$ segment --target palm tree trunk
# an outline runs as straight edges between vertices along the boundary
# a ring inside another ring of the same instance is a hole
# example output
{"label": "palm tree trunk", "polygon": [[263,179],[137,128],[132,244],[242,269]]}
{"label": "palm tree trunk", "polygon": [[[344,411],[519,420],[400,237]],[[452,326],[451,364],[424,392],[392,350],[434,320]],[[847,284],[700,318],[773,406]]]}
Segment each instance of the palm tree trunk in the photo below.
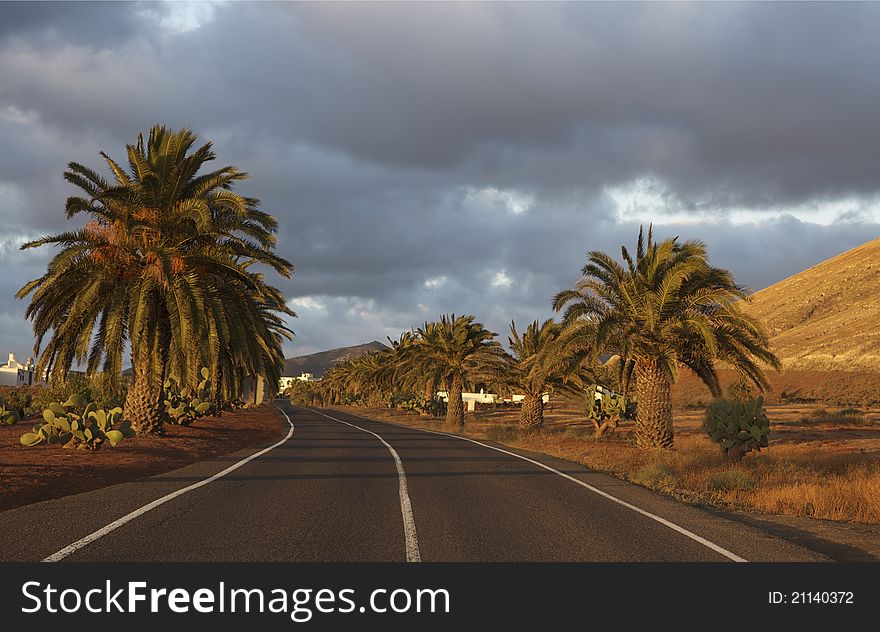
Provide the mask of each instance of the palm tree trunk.
{"label": "palm tree trunk", "polygon": [[446,421],[446,425],[457,427],[464,427],[464,405],[462,397],[463,389],[463,383],[460,375],[454,375],[448,380],[449,386],[447,394],[448,398]]}
{"label": "palm tree trunk", "polygon": [[219,362],[211,368],[211,397],[215,405],[216,411],[216,415],[218,416],[222,415],[223,393],[222,395],[223,385],[223,378],[221,365]]}
{"label": "palm tree trunk", "polygon": [[642,448],[672,448],[673,442],[672,411],[670,393],[671,384],[669,378],[654,361],[647,361],[640,358],[636,365],[636,391],[637,395],[636,440],[638,446]]}
{"label": "palm tree trunk", "polygon": [[529,432],[538,430],[542,427],[544,422],[543,413],[543,397],[540,393],[538,396],[530,395],[526,395],[522,402],[519,420],[519,424],[520,430]]}
{"label": "palm tree trunk", "polygon": [[146,353],[140,350],[138,354],[132,353],[132,365],[133,379],[126,396],[124,407],[125,418],[131,421],[133,429],[139,434],[157,434],[161,432],[163,423],[162,378],[153,371]]}
{"label": "palm tree trunk", "polygon": [[425,383],[424,397],[425,401],[425,409],[421,413],[422,416],[428,416],[432,414],[428,409],[432,400],[434,396],[435,392],[434,384],[432,379],[428,378]]}

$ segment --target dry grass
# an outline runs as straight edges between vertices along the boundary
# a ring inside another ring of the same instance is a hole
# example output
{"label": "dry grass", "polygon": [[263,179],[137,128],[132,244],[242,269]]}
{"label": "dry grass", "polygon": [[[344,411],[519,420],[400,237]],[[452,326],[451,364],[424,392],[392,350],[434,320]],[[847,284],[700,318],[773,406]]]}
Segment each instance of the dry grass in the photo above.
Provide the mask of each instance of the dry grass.
{"label": "dry grass", "polygon": [[[778,406],[771,411],[771,422],[775,422],[770,447],[758,454],[751,453],[739,463],[729,463],[699,427],[699,416],[689,413],[676,417],[676,446],[674,450],[647,451],[636,448],[632,443],[631,428],[624,427],[609,437],[597,440],[592,437],[592,429],[573,419],[574,412],[563,406],[549,412],[545,432],[520,436],[514,423],[515,411],[485,411],[469,414],[465,434],[567,459],[592,469],[609,473],[689,502],[710,504],[724,508],[880,525],[880,425],[864,422],[865,418],[874,418],[877,411],[869,411],[853,420],[852,427],[841,427],[842,419],[856,416],[823,412],[815,414],[801,406],[791,411]],[[440,422],[380,409],[351,409],[358,413],[412,425],[437,428]]]}

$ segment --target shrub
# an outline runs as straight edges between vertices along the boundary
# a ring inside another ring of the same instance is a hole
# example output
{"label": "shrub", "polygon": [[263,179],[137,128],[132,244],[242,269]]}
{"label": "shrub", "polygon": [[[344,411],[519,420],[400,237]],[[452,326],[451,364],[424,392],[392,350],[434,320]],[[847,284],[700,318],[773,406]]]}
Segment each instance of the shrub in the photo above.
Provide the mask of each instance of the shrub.
{"label": "shrub", "polygon": [[860,410],[853,408],[846,408],[836,412],[830,412],[825,409],[819,409],[811,412],[808,417],[802,420],[804,423],[811,424],[844,425],[863,425],[866,421],[864,413]]}
{"label": "shrub", "polygon": [[733,460],[740,460],[747,453],[753,450],[757,451],[768,445],[769,427],[769,420],[763,409],[763,397],[748,401],[739,401],[719,400],[710,405],[707,410],[703,425],[712,440],[718,444],[726,456]]}
{"label": "shrub", "polygon": [[4,391],[0,398],[0,423],[12,424],[22,419],[32,416],[37,412],[33,407],[33,387],[13,387]]}
{"label": "shrub", "polygon": [[438,417],[445,415],[447,406],[446,401],[435,395],[428,399],[408,394],[399,394],[392,396],[392,407],[403,411]]}
{"label": "shrub", "polygon": [[0,397],[0,423],[7,425],[11,425],[16,423],[21,419],[21,414],[17,408],[9,407],[2,397]]}
{"label": "shrub", "polygon": [[757,484],[756,480],[749,474],[740,470],[727,470],[713,473],[707,475],[707,485],[710,490],[715,491],[750,491],[756,488]]}
{"label": "shrub", "polygon": [[295,379],[292,383],[285,391],[283,395],[287,396],[292,404],[300,406],[315,406],[318,396],[312,382]]}
{"label": "shrub", "polygon": [[727,398],[734,401],[749,401],[754,398],[753,387],[746,379],[742,378],[734,382],[727,386]]}
{"label": "shrub", "polygon": [[25,433],[20,439],[21,444],[30,447],[45,442],[49,444],[59,444],[66,448],[99,449],[105,441],[115,446],[124,438],[131,438],[134,434],[129,421],[121,421],[122,409],[117,407],[110,410],[100,408],[93,402],[88,402],[79,395],[73,394],[63,403],[53,402],[43,412],[43,422],[34,425],[31,432]]}
{"label": "shrub", "polygon": [[678,479],[677,475],[667,466],[661,463],[652,463],[641,468],[634,473],[631,477],[632,481],[651,488],[667,489],[672,487],[677,483]]}

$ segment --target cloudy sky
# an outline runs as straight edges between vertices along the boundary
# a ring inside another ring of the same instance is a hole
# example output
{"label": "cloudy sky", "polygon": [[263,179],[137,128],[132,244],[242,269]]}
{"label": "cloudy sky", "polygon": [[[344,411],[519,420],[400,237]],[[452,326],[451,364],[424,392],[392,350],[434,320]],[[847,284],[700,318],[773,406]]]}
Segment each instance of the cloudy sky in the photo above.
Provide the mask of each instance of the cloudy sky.
{"label": "cloudy sky", "polygon": [[287,356],[380,339],[445,312],[472,313],[501,333],[510,321],[549,317],[550,296],[574,283],[589,249],[614,251],[635,240],[640,223],[653,222],[660,235],[703,238],[715,263],[733,269],[739,281],[757,290],[880,234],[880,4],[535,4],[51,3],[0,3],[0,9],[0,352],[28,356],[33,335],[13,292],[43,270],[51,252],[19,252],[21,241],[65,229],[63,202],[74,190],[61,179],[65,163],[74,160],[99,167],[99,150],[124,158],[124,145],[155,122],[189,127],[213,142],[221,164],[233,164],[253,174],[239,191],[262,198],[264,208],[280,219],[279,251],[298,268],[292,280],[279,282],[297,313],[297,339],[286,347]]}

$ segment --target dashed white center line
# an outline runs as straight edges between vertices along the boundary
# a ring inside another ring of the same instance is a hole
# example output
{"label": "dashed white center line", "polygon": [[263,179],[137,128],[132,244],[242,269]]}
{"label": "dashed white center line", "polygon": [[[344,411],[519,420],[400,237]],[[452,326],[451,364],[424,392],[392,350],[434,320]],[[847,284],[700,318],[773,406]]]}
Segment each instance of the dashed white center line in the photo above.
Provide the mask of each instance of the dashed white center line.
{"label": "dashed white center line", "polygon": [[416,526],[412,511],[411,501],[408,493],[406,475],[400,457],[394,448],[382,437],[376,433],[356,425],[331,416],[314,409],[308,409],[316,413],[334,421],[344,424],[374,436],[388,449],[395,463],[399,480],[399,493],[405,540],[405,549],[407,562],[420,562],[421,558],[416,531]]}

